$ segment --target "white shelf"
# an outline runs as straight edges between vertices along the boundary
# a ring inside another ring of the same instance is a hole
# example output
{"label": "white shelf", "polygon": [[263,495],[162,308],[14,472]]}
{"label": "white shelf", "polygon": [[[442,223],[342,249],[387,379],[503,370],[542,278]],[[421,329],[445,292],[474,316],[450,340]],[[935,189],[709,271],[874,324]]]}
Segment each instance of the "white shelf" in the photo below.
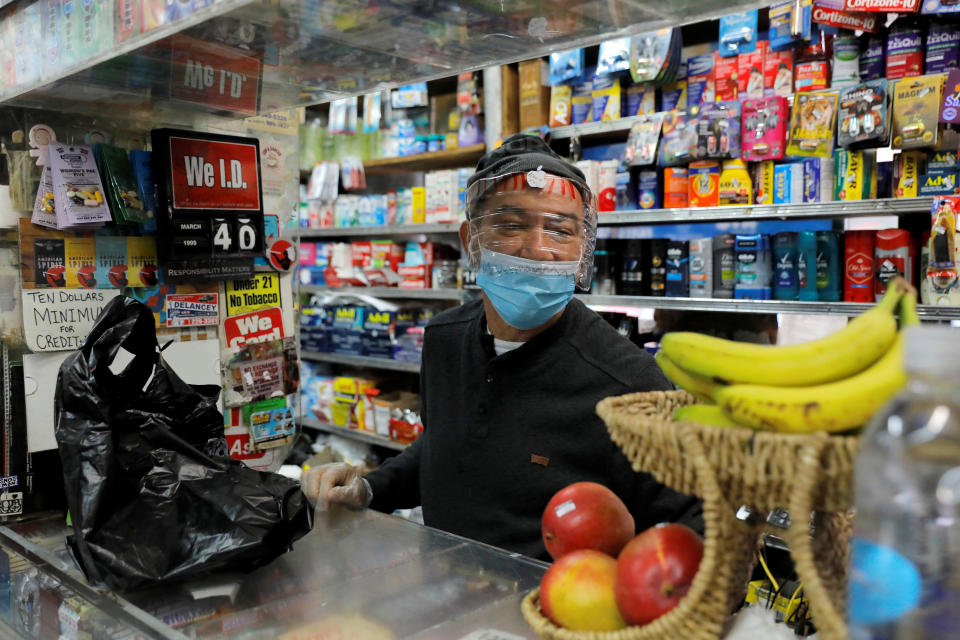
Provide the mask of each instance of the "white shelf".
{"label": "white shelf", "polygon": [[304,417],[299,419],[301,426],[308,428],[322,431],[340,436],[357,441],[375,445],[398,451],[404,450],[408,445],[396,442],[387,437],[377,434],[359,430],[341,427],[328,422],[309,417]]}
{"label": "white shelf", "polygon": [[[875,305],[868,303],[780,301],[776,300],[762,301],[704,298],[681,298],[646,296],[617,296],[579,294],[575,296],[589,306],[650,308],[697,311],[722,311],[733,312],[832,315],[857,316]],[[960,319],[960,306],[948,306],[918,305],[918,315],[924,319]]]}
{"label": "white shelf", "polygon": [[371,226],[365,227],[335,227],[311,229],[300,229],[300,236],[304,239],[315,239],[376,236],[395,236],[441,234],[457,234],[461,225],[458,221],[453,223],[416,224]]}
{"label": "white shelf", "polygon": [[301,358],[308,361],[323,362],[345,365],[413,373],[419,373],[421,365],[384,358],[347,355],[306,351],[301,351]]}
{"label": "white shelf", "polygon": [[467,290],[449,289],[403,289],[396,287],[333,287],[310,285],[302,285],[299,290],[304,293],[356,295],[364,295],[382,298],[401,299],[446,300],[463,300]]}
{"label": "white shelf", "polygon": [[769,219],[837,218],[930,213],[934,197],[918,197],[920,198],[881,199],[858,201],[772,205],[726,206],[674,209],[633,210],[599,213],[598,224],[602,226],[734,221]]}

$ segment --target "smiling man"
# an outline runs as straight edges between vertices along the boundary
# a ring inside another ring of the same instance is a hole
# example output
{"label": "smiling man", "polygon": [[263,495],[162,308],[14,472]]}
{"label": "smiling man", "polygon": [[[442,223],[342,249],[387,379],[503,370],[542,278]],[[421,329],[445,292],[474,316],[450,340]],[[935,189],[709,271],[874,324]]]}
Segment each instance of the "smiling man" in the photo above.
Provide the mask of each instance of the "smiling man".
{"label": "smiling man", "polygon": [[336,464],[309,470],[302,481],[306,495],[322,502],[366,506],[385,512],[422,504],[425,524],[534,557],[547,558],[540,534],[540,517],[552,494],[575,481],[594,481],[610,487],[628,505],[639,531],[661,521],[681,521],[700,529],[698,501],[660,486],[648,475],[635,473],[594,412],[596,403],[607,396],[673,388],[649,355],[619,335],[611,326],[573,297],[575,288],[590,286],[597,217],[596,200],[578,169],[558,156],[539,138],[516,134],[481,159],[467,189],[467,219],[460,228],[460,238],[477,272],[483,298],[437,315],[425,331],[421,380],[423,435],[404,452],[364,478],[348,465]]}

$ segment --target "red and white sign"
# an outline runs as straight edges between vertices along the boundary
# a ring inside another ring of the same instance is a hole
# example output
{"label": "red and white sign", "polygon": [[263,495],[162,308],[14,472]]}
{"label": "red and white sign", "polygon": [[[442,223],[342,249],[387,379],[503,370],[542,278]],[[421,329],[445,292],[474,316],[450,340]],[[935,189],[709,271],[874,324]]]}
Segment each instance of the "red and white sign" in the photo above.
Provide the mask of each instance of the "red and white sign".
{"label": "red and white sign", "polygon": [[920,0],[845,0],[844,6],[844,10],[849,11],[892,12],[896,12],[907,13],[914,12],[919,8]]}
{"label": "red and white sign", "polygon": [[860,30],[872,33],[876,32],[881,24],[880,16],[869,12],[850,12],[818,4],[814,4],[812,12],[812,18],[813,22],[851,30]]}
{"label": "red and white sign", "polygon": [[230,317],[224,319],[224,327],[225,337],[228,348],[239,347],[269,341],[283,339],[284,335],[282,312],[280,308],[274,307]]}
{"label": "red and white sign", "polygon": [[168,294],[165,298],[166,327],[188,327],[217,325],[219,318],[219,296],[215,293],[205,293],[201,294]]}
{"label": "red and white sign", "polygon": [[256,116],[260,89],[261,64],[258,59],[239,54],[234,50],[183,35],[175,35],[170,41],[172,69],[170,90],[173,98],[201,104],[210,107]]}
{"label": "red and white sign", "polygon": [[169,140],[172,183],[173,208],[180,209],[228,211],[260,211],[260,199],[257,145],[250,144],[171,136]]}
{"label": "red and white sign", "polygon": [[[273,448],[257,450],[253,445],[249,430],[246,426],[228,426],[223,429],[230,457],[244,463],[247,467],[260,471],[270,471],[274,466],[275,458],[282,449]],[[231,409],[231,422],[235,425],[239,424],[240,419],[240,409]]]}

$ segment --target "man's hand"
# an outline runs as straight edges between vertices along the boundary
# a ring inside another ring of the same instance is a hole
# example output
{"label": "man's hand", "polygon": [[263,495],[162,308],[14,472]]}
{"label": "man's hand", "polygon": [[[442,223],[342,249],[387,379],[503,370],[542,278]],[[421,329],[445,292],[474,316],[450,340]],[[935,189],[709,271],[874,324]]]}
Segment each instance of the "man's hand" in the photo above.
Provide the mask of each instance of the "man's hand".
{"label": "man's hand", "polygon": [[329,509],[331,504],[339,504],[356,508],[364,508],[368,506],[371,497],[366,486],[359,473],[353,466],[343,463],[330,463],[306,470],[303,475],[301,482],[301,488],[308,499],[322,509]]}

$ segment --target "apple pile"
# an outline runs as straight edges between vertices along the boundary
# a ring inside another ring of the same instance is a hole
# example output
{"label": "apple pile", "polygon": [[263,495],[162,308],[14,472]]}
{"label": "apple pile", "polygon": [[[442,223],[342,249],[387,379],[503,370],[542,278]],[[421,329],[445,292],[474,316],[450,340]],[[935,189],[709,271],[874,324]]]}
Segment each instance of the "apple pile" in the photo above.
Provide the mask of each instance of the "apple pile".
{"label": "apple pile", "polygon": [[684,525],[661,523],[635,536],[635,522],[625,505],[611,490],[597,483],[581,482],[567,486],[552,497],[544,512],[541,525],[544,544],[555,561],[542,578],[539,598],[544,615],[559,627],[581,631],[602,631],[622,629],[629,625],[644,625],[671,610],[688,592],[698,569],[703,553],[703,541],[695,532]]}

